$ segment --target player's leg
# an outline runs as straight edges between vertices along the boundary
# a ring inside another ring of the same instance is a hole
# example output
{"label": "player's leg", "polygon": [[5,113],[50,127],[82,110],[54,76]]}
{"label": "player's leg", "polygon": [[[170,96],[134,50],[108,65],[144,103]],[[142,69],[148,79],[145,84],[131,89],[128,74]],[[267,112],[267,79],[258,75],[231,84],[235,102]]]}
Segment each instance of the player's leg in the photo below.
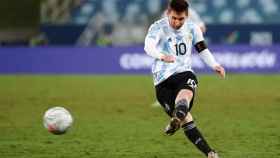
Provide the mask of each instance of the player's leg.
{"label": "player's leg", "polygon": [[182,121],[181,126],[184,131],[185,134],[188,139],[202,152],[209,158],[218,158],[218,154],[212,149],[209,146],[207,142],[202,135],[198,129],[195,124],[192,116],[191,113],[188,113],[184,121]]}
{"label": "player's leg", "polygon": [[[181,90],[179,93],[177,99],[176,97],[176,101],[175,112],[179,113],[174,115],[179,118],[181,122],[181,126],[186,136],[197,148],[207,156],[210,158],[218,158],[216,153],[211,149],[207,142],[198,129],[195,124],[192,116],[190,112],[189,111],[191,108],[188,107],[191,107],[192,105],[187,103],[189,99],[191,104],[193,101],[193,92],[190,90]],[[181,107],[178,106],[187,106],[189,110],[183,111],[184,109],[184,107],[179,108]]]}
{"label": "player's leg", "polygon": [[169,88],[168,81],[166,81],[160,84],[155,87],[156,92],[156,96],[157,100],[164,109],[167,114],[171,117],[174,110],[174,102],[176,95],[174,95],[174,91],[173,90]]}
{"label": "player's leg", "polygon": [[198,82],[195,76],[192,72],[184,72],[173,76],[171,80],[170,81],[177,87],[174,87],[174,104],[175,102],[174,110],[172,114],[172,118],[167,126],[164,132],[168,135],[173,135],[179,128],[180,130],[180,123],[184,120],[190,108],[192,107],[188,105],[191,105],[194,91]]}
{"label": "player's leg", "polygon": [[[187,73],[182,73],[176,76],[174,81],[180,85],[177,87],[177,91],[176,93],[174,110],[172,115],[173,117],[170,122],[169,127],[172,127],[171,124],[178,124],[179,121],[179,128],[181,126],[187,138],[201,151],[209,158],[218,158],[217,154],[211,149],[206,141],[203,137],[199,130],[197,128],[195,124],[192,116],[190,112],[191,108],[192,108],[195,96],[195,92],[198,82],[195,76],[192,72],[185,72]],[[178,127],[178,126],[173,126],[173,128]],[[177,128],[175,129],[176,130],[172,129],[174,131],[178,130]],[[175,132],[171,133],[174,134]]]}
{"label": "player's leg", "polygon": [[169,124],[167,125],[165,129],[165,133],[168,135],[172,135],[182,126],[180,126],[182,121],[184,120],[187,115],[189,107],[189,103],[188,100],[191,100],[193,95],[193,92],[189,90],[185,89],[182,89],[178,94],[175,100],[175,106],[172,115],[172,117]]}
{"label": "player's leg", "polygon": [[162,83],[161,83],[155,87],[156,91],[156,95],[157,99],[160,104],[164,109],[167,114],[171,117],[171,119],[170,123],[166,126],[165,131],[165,132],[167,135],[171,135],[175,133],[179,128],[180,130],[180,121],[177,119],[173,118],[175,104],[176,94],[177,96],[177,91],[175,91],[171,83],[173,78],[170,78],[168,79]]}
{"label": "player's leg", "polygon": [[175,105],[174,116],[181,120],[182,121],[184,121],[190,108],[190,103],[193,97],[193,93],[192,90],[187,89],[183,89],[181,90],[180,90],[177,96],[175,101]]}

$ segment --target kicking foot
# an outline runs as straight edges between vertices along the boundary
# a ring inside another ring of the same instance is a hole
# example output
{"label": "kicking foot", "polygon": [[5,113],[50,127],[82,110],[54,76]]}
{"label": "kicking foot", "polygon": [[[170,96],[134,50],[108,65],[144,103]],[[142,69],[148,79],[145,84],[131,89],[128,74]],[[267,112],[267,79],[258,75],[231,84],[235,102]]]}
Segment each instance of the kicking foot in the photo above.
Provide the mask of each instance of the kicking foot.
{"label": "kicking foot", "polygon": [[208,153],[208,158],[219,158],[218,154],[214,151],[212,151]]}
{"label": "kicking foot", "polygon": [[174,134],[179,128],[180,130],[180,120],[177,118],[171,118],[170,122],[166,127],[164,132],[168,135],[170,136]]}

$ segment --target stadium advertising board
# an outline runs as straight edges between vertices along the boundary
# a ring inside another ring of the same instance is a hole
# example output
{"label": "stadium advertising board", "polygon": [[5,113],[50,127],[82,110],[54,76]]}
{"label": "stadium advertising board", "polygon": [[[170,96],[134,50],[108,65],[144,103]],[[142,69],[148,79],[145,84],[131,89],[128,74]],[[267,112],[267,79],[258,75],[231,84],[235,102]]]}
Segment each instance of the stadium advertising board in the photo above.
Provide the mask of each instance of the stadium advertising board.
{"label": "stadium advertising board", "polygon": [[[0,73],[5,74],[87,74],[150,74],[150,69],[153,59],[146,55],[141,45],[137,47],[129,47],[107,48],[96,47],[92,48],[65,48],[60,47],[54,48],[43,47],[33,48],[0,48]],[[255,47],[238,45],[240,46],[210,46],[210,48],[217,59],[227,70],[228,72],[243,73],[280,73],[280,46],[266,47]],[[201,72],[206,73],[211,71],[200,59],[197,53],[193,53],[193,69],[197,72]]]}

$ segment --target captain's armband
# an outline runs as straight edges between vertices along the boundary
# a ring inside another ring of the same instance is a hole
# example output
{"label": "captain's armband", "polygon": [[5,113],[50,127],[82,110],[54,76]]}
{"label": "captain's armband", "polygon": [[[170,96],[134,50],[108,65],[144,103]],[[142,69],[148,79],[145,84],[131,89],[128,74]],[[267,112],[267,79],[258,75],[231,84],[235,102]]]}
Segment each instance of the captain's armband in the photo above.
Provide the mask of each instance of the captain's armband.
{"label": "captain's armband", "polygon": [[196,42],[195,47],[196,51],[199,53],[206,49],[207,49],[207,45],[206,45],[205,41],[201,41],[197,43]]}

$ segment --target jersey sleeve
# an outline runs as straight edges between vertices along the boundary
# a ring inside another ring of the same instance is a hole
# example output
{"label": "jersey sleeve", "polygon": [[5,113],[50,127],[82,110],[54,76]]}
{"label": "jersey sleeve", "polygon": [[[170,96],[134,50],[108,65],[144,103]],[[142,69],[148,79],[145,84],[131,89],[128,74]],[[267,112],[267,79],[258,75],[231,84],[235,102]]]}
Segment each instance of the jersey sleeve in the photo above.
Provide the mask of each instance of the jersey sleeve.
{"label": "jersey sleeve", "polygon": [[204,41],[204,39],[203,34],[201,30],[198,26],[194,24],[193,27],[192,34],[193,32],[193,45],[194,45],[199,42]]}
{"label": "jersey sleeve", "polygon": [[158,41],[160,37],[161,28],[160,27],[158,23],[155,23],[151,25],[146,36],[146,38],[150,38],[156,41]]}
{"label": "jersey sleeve", "polygon": [[149,29],[145,39],[145,44],[144,49],[147,54],[152,57],[159,59],[161,59],[161,58],[163,54],[159,52],[157,48],[157,44],[159,43],[161,33],[161,29],[158,23],[156,23],[152,25],[151,26]]}

